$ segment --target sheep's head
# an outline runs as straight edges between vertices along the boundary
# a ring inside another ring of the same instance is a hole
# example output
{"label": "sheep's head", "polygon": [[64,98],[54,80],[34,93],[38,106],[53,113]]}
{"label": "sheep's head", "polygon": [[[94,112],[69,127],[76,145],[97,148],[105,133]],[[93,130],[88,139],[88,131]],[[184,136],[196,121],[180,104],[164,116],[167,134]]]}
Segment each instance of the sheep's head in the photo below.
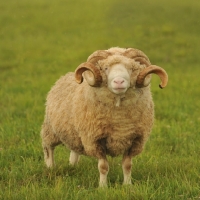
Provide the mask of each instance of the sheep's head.
{"label": "sheep's head", "polygon": [[126,49],[118,48],[112,48],[108,50],[100,50],[95,52],[89,56],[87,62],[83,63],[76,68],[75,77],[77,82],[82,84],[83,78],[83,71],[84,73],[84,77],[90,86],[97,87],[101,86],[102,84],[106,84],[111,92],[118,94],[122,94],[126,92],[128,88],[133,87],[140,88],[145,87],[149,85],[151,80],[151,72],[156,74],[161,78],[160,88],[164,88],[167,84],[168,80],[168,76],[164,69],[160,67],[151,64],[148,58],[142,51],[135,49],[130,48]]}

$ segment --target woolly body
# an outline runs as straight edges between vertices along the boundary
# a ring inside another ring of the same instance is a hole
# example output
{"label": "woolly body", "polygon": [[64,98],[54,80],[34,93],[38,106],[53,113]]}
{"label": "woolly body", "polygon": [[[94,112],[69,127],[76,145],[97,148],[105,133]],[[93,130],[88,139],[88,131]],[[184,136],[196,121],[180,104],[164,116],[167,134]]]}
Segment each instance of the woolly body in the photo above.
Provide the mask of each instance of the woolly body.
{"label": "woolly body", "polygon": [[66,145],[70,149],[78,153],[101,158],[104,153],[113,156],[118,156],[128,150],[131,151],[131,156],[140,153],[146,140],[150,133],[153,122],[154,115],[153,114],[153,103],[149,89],[149,87],[141,89],[129,89],[124,97],[122,97],[120,106],[116,107],[116,102],[119,97],[115,94],[111,93],[106,87],[98,88],[88,86],[87,82],[85,81],[80,85],[75,82],[74,73],[68,73],[57,82],[50,92],[47,98],[45,121],[43,127],[43,138],[45,138],[45,144],[47,143],[52,146],[62,143]]}

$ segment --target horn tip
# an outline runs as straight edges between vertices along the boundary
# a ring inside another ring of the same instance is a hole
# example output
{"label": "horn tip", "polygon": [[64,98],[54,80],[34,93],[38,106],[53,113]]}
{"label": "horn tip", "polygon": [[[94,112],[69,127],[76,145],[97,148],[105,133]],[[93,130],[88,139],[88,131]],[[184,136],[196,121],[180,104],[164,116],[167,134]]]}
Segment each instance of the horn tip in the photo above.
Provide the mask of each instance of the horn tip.
{"label": "horn tip", "polygon": [[159,86],[162,90],[163,89],[168,85],[166,84],[161,84],[163,83],[159,84]]}
{"label": "horn tip", "polygon": [[168,80],[164,80],[166,81],[160,83],[159,86],[161,89],[165,88],[167,85]]}

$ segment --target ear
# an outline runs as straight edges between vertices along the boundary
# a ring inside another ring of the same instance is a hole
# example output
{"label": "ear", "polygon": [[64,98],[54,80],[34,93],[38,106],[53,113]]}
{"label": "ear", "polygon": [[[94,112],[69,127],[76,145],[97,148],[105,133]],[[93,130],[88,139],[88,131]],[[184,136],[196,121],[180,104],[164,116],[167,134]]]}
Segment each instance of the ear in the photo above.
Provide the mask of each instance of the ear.
{"label": "ear", "polygon": [[152,74],[148,74],[145,78],[143,83],[144,87],[146,87],[150,84],[152,76],[150,75]]}
{"label": "ear", "polygon": [[99,86],[99,84],[96,84],[95,81],[94,75],[91,71],[87,70],[83,73],[83,76],[86,80],[89,85],[92,86]]}

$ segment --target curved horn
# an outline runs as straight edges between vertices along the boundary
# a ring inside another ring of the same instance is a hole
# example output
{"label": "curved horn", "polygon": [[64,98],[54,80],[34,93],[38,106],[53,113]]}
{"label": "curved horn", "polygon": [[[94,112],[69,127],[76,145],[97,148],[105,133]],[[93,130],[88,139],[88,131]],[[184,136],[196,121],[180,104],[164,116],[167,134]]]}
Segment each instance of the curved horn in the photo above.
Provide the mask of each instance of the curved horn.
{"label": "curved horn", "polygon": [[161,81],[161,84],[160,82],[159,86],[161,89],[165,87],[166,87],[168,80],[168,76],[166,72],[163,68],[153,65],[150,65],[150,66],[146,68],[142,71],[139,74],[136,81],[136,86],[139,87],[145,87],[149,84],[144,84],[145,80],[145,77],[149,74],[153,73],[158,75],[160,77]]}
{"label": "curved horn", "polygon": [[134,61],[138,61],[142,64],[145,64],[147,66],[151,65],[149,58],[141,51],[137,49],[129,48],[123,53],[123,56],[125,56],[129,58],[136,60]]}
{"label": "curved horn", "polygon": [[112,55],[111,53],[105,50],[98,50],[93,53],[88,57],[87,62],[83,63],[80,65],[78,67],[75,72],[75,76],[76,80],[78,83],[82,83],[83,82],[83,78],[82,73],[85,72],[84,75],[84,77],[87,81],[90,86],[97,87],[101,85],[102,81],[102,79],[101,74],[99,69],[95,66],[99,60],[105,59],[109,56]]}
{"label": "curved horn", "polygon": [[93,74],[93,78],[88,78],[86,79],[89,85],[94,86],[92,87],[97,87],[101,85],[102,81],[102,79],[99,69],[95,67],[92,63],[86,62],[81,64],[77,67],[77,68],[75,72],[75,78],[77,82],[78,84],[79,82],[79,84],[83,82],[83,75],[82,77],[83,72],[87,71],[88,70]]}

